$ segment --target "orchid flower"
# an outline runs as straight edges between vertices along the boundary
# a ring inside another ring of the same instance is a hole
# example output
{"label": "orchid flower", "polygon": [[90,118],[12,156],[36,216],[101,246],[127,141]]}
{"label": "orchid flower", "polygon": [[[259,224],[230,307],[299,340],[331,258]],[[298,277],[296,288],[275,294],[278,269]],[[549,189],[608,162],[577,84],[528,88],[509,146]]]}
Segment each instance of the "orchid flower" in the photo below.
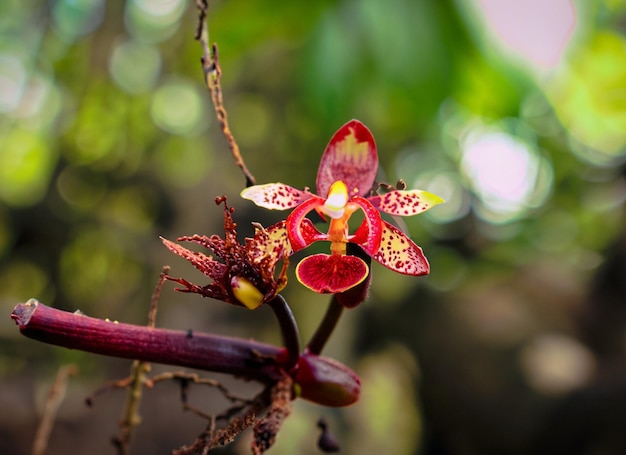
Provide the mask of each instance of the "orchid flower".
{"label": "orchid flower", "polygon": [[[301,250],[318,241],[329,241],[331,254],[314,254],[303,259],[296,267],[296,276],[303,285],[318,293],[341,293],[363,282],[369,274],[369,266],[360,258],[346,254],[347,243],[357,244],[370,256],[385,267],[403,274],[415,276],[429,274],[429,264],[420,247],[399,229],[382,219],[380,212],[392,215],[409,216],[421,213],[444,201],[440,197],[428,192],[419,190],[394,190],[378,195],[369,196],[374,185],[378,164],[378,157],[374,139],[368,128],[358,120],[352,120],[341,127],[331,139],[321,159],[316,180],[317,195],[306,189],[300,190],[282,183],[274,183],[252,186],[242,191],[241,196],[264,208],[276,210],[294,209],[286,220],[285,227],[291,247],[290,254]],[[320,232],[306,216],[314,210],[324,219],[330,218],[327,233]],[[354,233],[350,235],[348,222],[352,214],[359,210],[363,211],[364,219]]]}

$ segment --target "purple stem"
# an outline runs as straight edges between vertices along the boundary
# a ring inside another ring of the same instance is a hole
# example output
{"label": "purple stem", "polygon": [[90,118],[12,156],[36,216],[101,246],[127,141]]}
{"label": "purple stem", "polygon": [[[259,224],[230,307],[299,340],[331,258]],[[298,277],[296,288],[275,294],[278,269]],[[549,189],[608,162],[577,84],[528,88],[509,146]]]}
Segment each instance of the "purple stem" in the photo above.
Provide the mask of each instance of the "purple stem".
{"label": "purple stem", "polygon": [[291,310],[284,298],[279,294],[268,303],[274,312],[278,320],[281,331],[284,344],[287,352],[287,356],[282,365],[288,371],[297,364],[300,356],[300,352],[299,331],[295,319]]}
{"label": "purple stem", "polygon": [[334,330],[343,312],[344,308],[339,302],[337,297],[334,293],[333,295],[326,312],[316,331],[307,345],[307,351],[318,356],[320,354]]}
{"label": "purple stem", "polygon": [[112,322],[51,308],[31,298],[27,303],[20,303],[14,309],[11,315],[23,335],[33,339],[58,346],[111,356],[186,367],[208,371],[227,373],[267,383],[281,379],[281,366],[277,364],[276,359],[284,355],[284,349],[267,344],[244,339],[208,334],[154,328],[123,323]]}

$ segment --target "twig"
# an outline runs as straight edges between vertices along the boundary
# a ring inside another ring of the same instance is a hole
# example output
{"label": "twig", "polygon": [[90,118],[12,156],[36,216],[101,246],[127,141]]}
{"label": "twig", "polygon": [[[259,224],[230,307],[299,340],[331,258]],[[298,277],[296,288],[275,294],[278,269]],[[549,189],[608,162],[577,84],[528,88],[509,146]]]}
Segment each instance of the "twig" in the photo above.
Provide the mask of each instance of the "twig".
{"label": "twig", "polygon": [[[201,377],[197,374],[180,371],[178,372],[165,372],[146,380],[146,386],[152,388],[156,383],[168,380],[177,380],[181,382],[181,384],[191,382],[195,384],[211,386],[219,390],[225,398],[234,403],[249,403],[252,401],[231,393],[225,386],[215,379]],[[186,403],[186,394],[182,394],[182,400],[185,405]]]}
{"label": "twig", "polygon": [[203,53],[201,60],[205,83],[210,92],[217,119],[220,125],[221,129],[230,149],[236,165],[240,168],[244,175],[246,182],[246,188],[255,184],[255,179],[245,164],[238,145],[230,128],[227,113],[223,103],[222,89],[220,81],[222,72],[219,62],[219,57],[217,44],[215,42],[210,48],[209,44],[208,27],[206,19],[208,7],[208,0],[196,0],[196,6],[198,10],[198,22],[196,28],[195,39],[199,41],[202,47]]}
{"label": "twig", "polygon": [[49,390],[41,420],[37,430],[33,444],[32,455],[43,455],[48,445],[49,439],[54,423],[58,409],[65,396],[68,380],[70,376],[77,374],[78,368],[74,365],[66,365],[59,368],[55,379]]}
{"label": "twig", "polygon": [[[127,390],[126,400],[119,424],[120,431],[118,436],[114,437],[113,442],[118,449],[120,455],[127,455],[134,430],[141,422],[141,417],[139,413],[139,408],[142,396],[143,388],[147,375],[151,368],[150,362],[135,360],[132,365],[131,370],[129,387]],[[152,295],[150,308],[148,314],[148,327],[154,328],[156,324],[156,316],[158,307],[158,303],[164,282],[170,269],[168,266],[164,266],[160,274],[159,280]]]}
{"label": "twig", "polygon": [[[231,408],[226,415],[222,415],[212,418],[206,428],[196,439],[193,443],[174,451],[172,455],[190,455],[198,453],[206,454],[210,449],[231,443],[242,432],[257,422],[257,416],[263,412],[271,403],[271,393],[272,387],[268,386],[262,391],[250,402],[248,406]],[[215,428],[217,419],[224,419],[228,421],[227,427],[219,429]],[[233,408],[240,412],[245,411],[241,416],[233,417]]]}

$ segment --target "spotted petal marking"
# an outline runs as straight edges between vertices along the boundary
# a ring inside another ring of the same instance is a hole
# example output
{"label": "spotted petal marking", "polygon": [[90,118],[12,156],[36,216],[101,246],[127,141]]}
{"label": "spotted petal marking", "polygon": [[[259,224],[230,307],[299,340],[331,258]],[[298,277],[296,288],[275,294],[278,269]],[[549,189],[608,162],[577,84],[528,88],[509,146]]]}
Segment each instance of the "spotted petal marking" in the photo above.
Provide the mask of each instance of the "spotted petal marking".
{"label": "spotted petal marking", "polygon": [[429,264],[420,247],[415,244],[410,238],[397,228],[383,220],[383,229],[380,248],[372,257],[381,264],[392,270],[403,274],[415,276],[425,275],[429,273],[430,269]]}
{"label": "spotted petal marking", "polygon": [[343,292],[359,284],[367,278],[369,271],[367,264],[361,259],[355,256],[339,255],[328,255],[320,253],[307,257],[300,262],[296,268],[296,277],[302,284],[317,293],[336,293]]}
{"label": "spotted petal marking", "polygon": [[271,258],[273,265],[284,257],[289,256],[294,253],[289,241],[287,229],[285,221],[281,221],[267,228],[257,225],[254,238],[246,238],[246,244],[249,256],[254,263],[258,264],[267,258]]}
{"label": "spotted petal marking", "polygon": [[445,202],[442,198],[430,192],[419,190],[395,190],[382,195],[373,196],[367,199],[379,210],[392,215],[407,216],[415,215],[423,212],[441,203]]}
{"label": "spotted petal marking", "polygon": [[247,199],[253,202],[258,206],[273,210],[285,210],[295,207],[302,202],[311,196],[311,192],[299,190],[283,183],[271,183],[267,184],[251,186],[243,190],[240,194],[242,198]]}
{"label": "spotted petal marking", "polygon": [[322,197],[327,197],[330,186],[337,181],[342,181],[347,185],[350,196],[358,195],[365,196],[373,186],[378,166],[378,159],[375,142],[372,133],[364,124],[357,120],[351,120],[340,128],[332,137],[321,159],[316,180],[317,194]]}

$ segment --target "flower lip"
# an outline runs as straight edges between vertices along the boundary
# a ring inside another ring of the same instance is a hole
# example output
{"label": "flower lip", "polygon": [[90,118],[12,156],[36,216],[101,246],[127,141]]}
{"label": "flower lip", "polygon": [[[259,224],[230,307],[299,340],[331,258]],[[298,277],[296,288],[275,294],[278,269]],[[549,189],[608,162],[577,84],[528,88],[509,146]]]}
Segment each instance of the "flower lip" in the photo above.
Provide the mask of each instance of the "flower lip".
{"label": "flower lip", "polygon": [[344,216],[346,205],[348,201],[348,190],[346,184],[342,181],[336,181],[331,186],[328,193],[328,196],[321,209],[323,213],[334,219],[339,219]]}

